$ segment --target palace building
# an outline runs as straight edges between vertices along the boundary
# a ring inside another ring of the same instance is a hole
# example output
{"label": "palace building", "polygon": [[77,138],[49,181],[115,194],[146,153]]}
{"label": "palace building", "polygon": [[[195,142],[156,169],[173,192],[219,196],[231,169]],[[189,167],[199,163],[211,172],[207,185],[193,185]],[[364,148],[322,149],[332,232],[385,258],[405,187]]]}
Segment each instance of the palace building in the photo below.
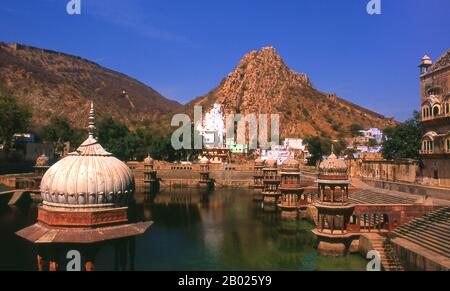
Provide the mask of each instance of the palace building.
{"label": "palace building", "polygon": [[435,63],[425,54],[420,64],[421,100],[421,119],[425,134],[422,140],[422,144],[421,153],[424,165],[423,174],[425,183],[429,185],[450,187],[450,94],[449,90],[450,80],[450,48]]}

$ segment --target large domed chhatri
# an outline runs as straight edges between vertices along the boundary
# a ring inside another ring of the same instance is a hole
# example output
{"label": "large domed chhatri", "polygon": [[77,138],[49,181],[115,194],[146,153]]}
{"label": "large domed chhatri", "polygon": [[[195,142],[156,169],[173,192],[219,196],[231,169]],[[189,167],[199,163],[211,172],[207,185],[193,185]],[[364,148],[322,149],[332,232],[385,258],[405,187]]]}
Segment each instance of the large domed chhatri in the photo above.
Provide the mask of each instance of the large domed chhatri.
{"label": "large domed chhatri", "polygon": [[[38,246],[38,270],[58,271],[61,255],[72,249],[79,250],[85,258],[85,270],[90,271],[95,269],[94,259],[98,250],[109,243],[116,248],[116,254],[126,254],[130,238],[141,235],[147,231],[153,222],[133,222],[128,218],[134,214],[128,207],[132,199],[135,189],[135,182],[132,172],[126,165],[104,149],[94,137],[95,126],[93,103],[91,107],[89,119],[89,136],[77,150],[55,164],[45,174],[41,183],[41,192],[43,199],[43,205],[38,205],[38,212],[37,223],[17,232],[17,235],[30,241]],[[126,259],[117,257],[118,267],[125,269]]]}
{"label": "large domed chhatri", "polygon": [[104,149],[94,137],[95,126],[94,121],[94,110],[92,103],[89,121],[89,136],[86,140],[77,150],[55,164],[45,174],[41,183],[41,191],[44,201],[44,205],[66,207],[114,207],[127,205],[135,190],[135,181],[130,169],[126,165]]}

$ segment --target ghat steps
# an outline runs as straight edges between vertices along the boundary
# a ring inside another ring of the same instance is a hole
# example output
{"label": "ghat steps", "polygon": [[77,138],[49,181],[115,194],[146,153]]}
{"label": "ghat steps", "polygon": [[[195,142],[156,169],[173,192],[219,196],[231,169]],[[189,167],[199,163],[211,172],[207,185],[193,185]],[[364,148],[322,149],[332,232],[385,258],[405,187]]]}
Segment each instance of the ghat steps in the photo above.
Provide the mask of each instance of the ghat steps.
{"label": "ghat steps", "polygon": [[402,226],[393,232],[395,236],[409,241],[429,250],[450,259],[450,207],[443,207],[431,213],[429,213]]}
{"label": "ghat steps", "polygon": [[377,237],[370,240],[372,246],[374,250],[378,252],[380,256],[382,266],[385,271],[405,271],[405,269],[400,261],[396,255],[394,250],[389,241],[385,238],[377,235]]}

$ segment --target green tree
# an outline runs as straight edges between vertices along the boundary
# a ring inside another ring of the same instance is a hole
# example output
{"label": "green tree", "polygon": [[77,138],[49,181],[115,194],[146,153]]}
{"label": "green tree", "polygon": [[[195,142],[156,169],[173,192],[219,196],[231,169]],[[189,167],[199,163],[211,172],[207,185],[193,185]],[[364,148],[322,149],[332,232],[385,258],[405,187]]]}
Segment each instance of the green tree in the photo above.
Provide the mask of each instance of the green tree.
{"label": "green tree", "polygon": [[353,124],[350,126],[350,130],[352,137],[356,137],[361,136],[361,132],[360,131],[364,129],[360,124]]}
{"label": "green tree", "polygon": [[309,138],[305,139],[305,144],[307,145],[309,152],[311,156],[308,161],[308,165],[313,166],[315,166],[318,162],[322,161],[323,156],[330,154],[332,145],[331,141],[328,139],[322,139],[319,137],[311,137],[313,138]]}
{"label": "green tree", "polygon": [[406,158],[420,160],[420,155],[419,155],[422,137],[424,133],[420,123],[420,113],[415,110],[413,118],[399,124],[395,127],[390,127],[384,130],[385,139],[383,143],[383,149],[382,151],[384,158],[392,160]]}
{"label": "green tree", "polygon": [[369,138],[369,141],[368,146],[370,147],[374,147],[378,145],[378,143],[376,139],[371,138],[370,140]]}
{"label": "green tree", "polygon": [[340,155],[344,153],[347,148],[348,145],[344,139],[342,139],[337,142],[333,143],[334,147],[334,153],[338,155]]}
{"label": "green tree", "polygon": [[125,160],[129,159],[134,153],[137,147],[135,138],[130,136],[132,134],[129,130],[126,125],[120,122],[115,120],[110,116],[107,116],[100,119],[96,124],[99,142],[110,152],[120,159]]}
{"label": "green tree", "polygon": [[86,131],[82,129],[74,128],[70,123],[67,118],[57,116],[53,116],[47,125],[42,127],[38,132],[39,137],[46,143],[51,143],[57,152],[62,152],[65,143],[69,141],[72,146],[77,146],[81,144],[86,135]]}
{"label": "green tree", "polygon": [[4,146],[4,151],[9,151],[11,143],[12,138],[14,134],[19,132],[28,130],[28,129],[32,115],[29,107],[17,103],[16,98],[10,95],[2,94],[0,97],[0,142],[2,142]]}
{"label": "green tree", "polygon": [[177,160],[177,151],[175,151],[171,144],[171,140],[170,136],[164,136],[153,140],[152,144],[150,146],[150,153],[152,157],[158,160],[163,160],[172,162],[176,160]]}
{"label": "green tree", "polygon": [[344,155],[346,155],[349,159],[353,159],[354,157],[354,153],[355,155],[358,151],[356,149],[352,148],[347,148],[346,150],[345,148]]}

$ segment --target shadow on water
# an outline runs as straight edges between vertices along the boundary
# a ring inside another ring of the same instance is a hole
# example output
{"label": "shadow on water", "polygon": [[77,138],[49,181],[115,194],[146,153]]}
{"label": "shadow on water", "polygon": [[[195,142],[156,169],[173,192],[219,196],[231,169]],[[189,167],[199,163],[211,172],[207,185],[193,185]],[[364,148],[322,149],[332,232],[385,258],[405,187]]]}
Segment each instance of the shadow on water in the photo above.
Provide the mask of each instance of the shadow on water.
{"label": "shadow on water", "polygon": [[[357,255],[340,258],[328,258],[319,256],[314,247],[316,242],[311,230],[313,226],[307,222],[290,222],[281,220],[280,215],[277,211],[265,211],[260,202],[253,201],[253,192],[245,189],[219,189],[213,192],[199,189],[181,189],[162,192],[158,194],[145,194],[141,192],[135,195],[136,202],[133,206],[134,220],[156,222],[145,235],[137,238],[135,242],[136,252],[134,266],[136,270],[226,270],[235,271],[244,270],[365,270],[366,261]],[[2,247],[0,251],[0,269],[35,270],[35,250],[31,245],[14,236],[14,231],[34,223],[36,218],[36,207],[28,208],[12,208],[0,211],[0,232],[2,240]],[[106,247],[97,255],[96,264],[98,270],[114,270],[114,248]]]}

